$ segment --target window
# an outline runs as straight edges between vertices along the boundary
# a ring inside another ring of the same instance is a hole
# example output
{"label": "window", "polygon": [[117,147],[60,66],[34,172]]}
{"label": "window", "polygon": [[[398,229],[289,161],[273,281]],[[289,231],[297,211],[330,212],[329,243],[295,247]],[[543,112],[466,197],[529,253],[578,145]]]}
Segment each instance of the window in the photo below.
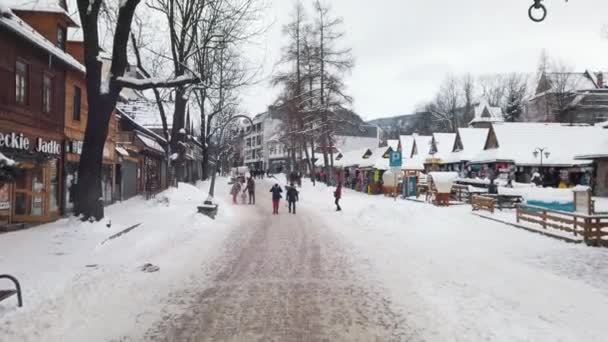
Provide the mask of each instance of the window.
{"label": "window", "polygon": [[74,89],[73,102],[73,120],[78,121],[80,121],[81,109],[81,89],[75,85]]}
{"label": "window", "polygon": [[29,83],[29,66],[25,63],[21,61],[17,61],[15,68],[15,99],[16,103],[24,105],[28,103]]}
{"label": "window", "polygon": [[66,39],[66,30],[64,27],[60,26],[58,26],[57,31],[57,47],[65,51]]}
{"label": "window", "polygon": [[52,109],[52,79],[50,75],[46,74],[44,74],[43,79],[43,92],[42,96],[43,104],[43,112],[46,113],[50,113]]}

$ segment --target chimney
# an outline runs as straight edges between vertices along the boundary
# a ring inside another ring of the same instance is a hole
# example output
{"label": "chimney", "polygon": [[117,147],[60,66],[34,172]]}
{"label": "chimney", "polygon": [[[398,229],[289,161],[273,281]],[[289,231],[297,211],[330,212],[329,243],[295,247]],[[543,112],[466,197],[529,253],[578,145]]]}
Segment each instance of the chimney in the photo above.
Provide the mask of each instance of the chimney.
{"label": "chimney", "polygon": [[599,72],[597,75],[597,78],[598,88],[603,89],[604,87],[603,72]]}

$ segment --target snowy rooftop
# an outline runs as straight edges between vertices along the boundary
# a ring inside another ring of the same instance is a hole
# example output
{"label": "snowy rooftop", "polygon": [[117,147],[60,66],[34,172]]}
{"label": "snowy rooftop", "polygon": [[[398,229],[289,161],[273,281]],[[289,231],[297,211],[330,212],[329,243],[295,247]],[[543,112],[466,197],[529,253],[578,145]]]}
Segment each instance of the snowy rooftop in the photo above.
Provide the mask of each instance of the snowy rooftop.
{"label": "snowy rooftop", "polygon": [[48,12],[64,14],[69,16],[67,5],[66,5],[59,0],[2,0],[3,4],[10,8],[15,10],[32,11]]}
{"label": "snowy rooftop", "polygon": [[[157,130],[162,128],[162,120],[156,102],[142,98],[138,100],[133,100],[125,102],[117,102],[117,108],[141,125],[149,129]],[[200,113],[196,105],[189,103],[189,116],[194,125],[194,132],[200,132]],[[174,102],[166,101],[163,104],[167,120],[168,130],[172,128],[174,109]]]}
{"label": "snowy rooftop", "polygon": [[494,131],[498,145],[496,149],[486,144],[486,149],[475,156],[471,161],[475,163],[508,162],[513,162],[518,165],[540,165],[540,157],[535,157],[533,153],[536,148],[545,148],[550,154],[548,158],[544,158],[543,164],[547,166],[567,166],[589,164],[588,160],[576,160],[575,157],[590,146],[595,146],[596,142],[607,134],[600,128],[592,126],[571,126],[553,123],[497,123],[492,125],[492,130],[488,135],[488,142]]}
{"label": "snowy rooftop", "polygon": [[453,150],[456,137],[456,133],[433,133],[433,145],[436,149],[435,158],[440,158],[442,159],[447,157]]}
{"label": "snowy rooftop", "polygon": [[460,146],[456,146],[453,152],[449,154],[443,159],[442,163],[458,163],[462,161],[470,161],[479,153],[484,150],[485,145],[489,129],[485,128],[458,128],[458,136],[462,145],[460,150]]}
{"label": "snowy rooftop", "polygon": [[404,160],[406,158],[412,157],[411,156],[413,150],[414,140],[414,136],[410,135],[401,135],[400,137],[401,149]]}
{"label": "snowy rooftop", "polygon": [[425,158],[429,155],[430,150],[432,141],[432,136],[428,136],[414,135],[414,145],[415,153],[412,157],[415,155],[420,157]]}
{"label": "snowy rooftop", "polygon": [[482,122],[503,122],[504,119],[501,107],[494,107],[489,105],[487,101],[483,100],[478,104],[474,108],[474,117],[471,123]]}
{"label": "snowy rooftop", "polygon": [[35,30],[32,27],[12,13],[3,2],[0,7],[0,27],[3,27],[31,43],[37,47],[46,51],[67,65],[83,73],[86,71],[84,66],[73,57],[56,46]]}
{"label": "snowy rooftop", "polygon": [[[368,167],[372,167],[375,161],[375,157],[373,153],[376,149],[376,147],[364,148],[351,151],[345,152],[340,160],[334,162],[335,167],[351,167],[355,166],[363,168]],[[366,153],[369,157],[365,158]]]}

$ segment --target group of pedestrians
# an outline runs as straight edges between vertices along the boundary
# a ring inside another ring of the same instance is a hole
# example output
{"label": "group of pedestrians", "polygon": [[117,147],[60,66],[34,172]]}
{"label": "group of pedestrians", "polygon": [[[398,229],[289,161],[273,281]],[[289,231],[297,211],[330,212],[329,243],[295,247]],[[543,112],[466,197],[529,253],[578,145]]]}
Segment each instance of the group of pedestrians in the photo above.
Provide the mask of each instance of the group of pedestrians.
{"label": "group of pedestrians", "polygon": [[231,189],[230,193],[233,197],[233,204],[239,204],[237,199],[239,194],[241,195],[241,200],[243,204],[246,204],[248,196],[250,206],[251,205],[255,205],[255,182],[252,177],[248,177],[246,181],[244,178],[236,180],[233,185]]}
{"label": "group of pedestrians", "polygon": [[[238,204],[238,197],[240,194],[242,203],[246,204],[248,197],[248,205],[255,205],[255,191],[256,185],[253,176],[251,176],[246,179],[244,177],[236,179],[229,193],[232,195],[233,204]],[[296,214],[296,204],[299,200],[299,192],[292,181],[288,186],[285,186],[285,195],[288,205],[289,213]],[[272,199],[273,215],[279,215],[279,210],[280,201],[283,197],[283,190],[277,183],[270,190]],[[339,182],[333,194],[335,199],[336,211],[341,211],[342,209],[339,202],[342,196],[342,183]]]}
{"label": "group of pedestrians", "polygon": [[[296,214],[296,204],[299,200],[299,192],[293,183],[290,183],[290,185],[285,187],[286,197],[288,204],[289,213]],[[281,187],[276,183],[270,190],[272,194],[273,215],[279,214],[278,210],[283,191]]]}

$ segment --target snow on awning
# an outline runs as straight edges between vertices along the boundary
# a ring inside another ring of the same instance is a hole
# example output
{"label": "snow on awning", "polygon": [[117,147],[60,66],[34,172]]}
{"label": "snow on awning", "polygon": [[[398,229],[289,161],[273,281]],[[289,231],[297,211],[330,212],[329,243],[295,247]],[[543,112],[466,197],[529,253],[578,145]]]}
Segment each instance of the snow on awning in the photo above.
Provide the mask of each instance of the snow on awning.
{"label": "snow on awning", "polygon": [[153,139],[140,133],[136,133],[136,135],[141,142],[145,145],[145,147],[154,151],[164,154],[165,152],[162,146],[157,142]]}
{"label": "snow on awning", "polygon": [[118,146],[115,147],[116,152],[123,156],[128,157],[129,155],[128,151],[125,148]]}

